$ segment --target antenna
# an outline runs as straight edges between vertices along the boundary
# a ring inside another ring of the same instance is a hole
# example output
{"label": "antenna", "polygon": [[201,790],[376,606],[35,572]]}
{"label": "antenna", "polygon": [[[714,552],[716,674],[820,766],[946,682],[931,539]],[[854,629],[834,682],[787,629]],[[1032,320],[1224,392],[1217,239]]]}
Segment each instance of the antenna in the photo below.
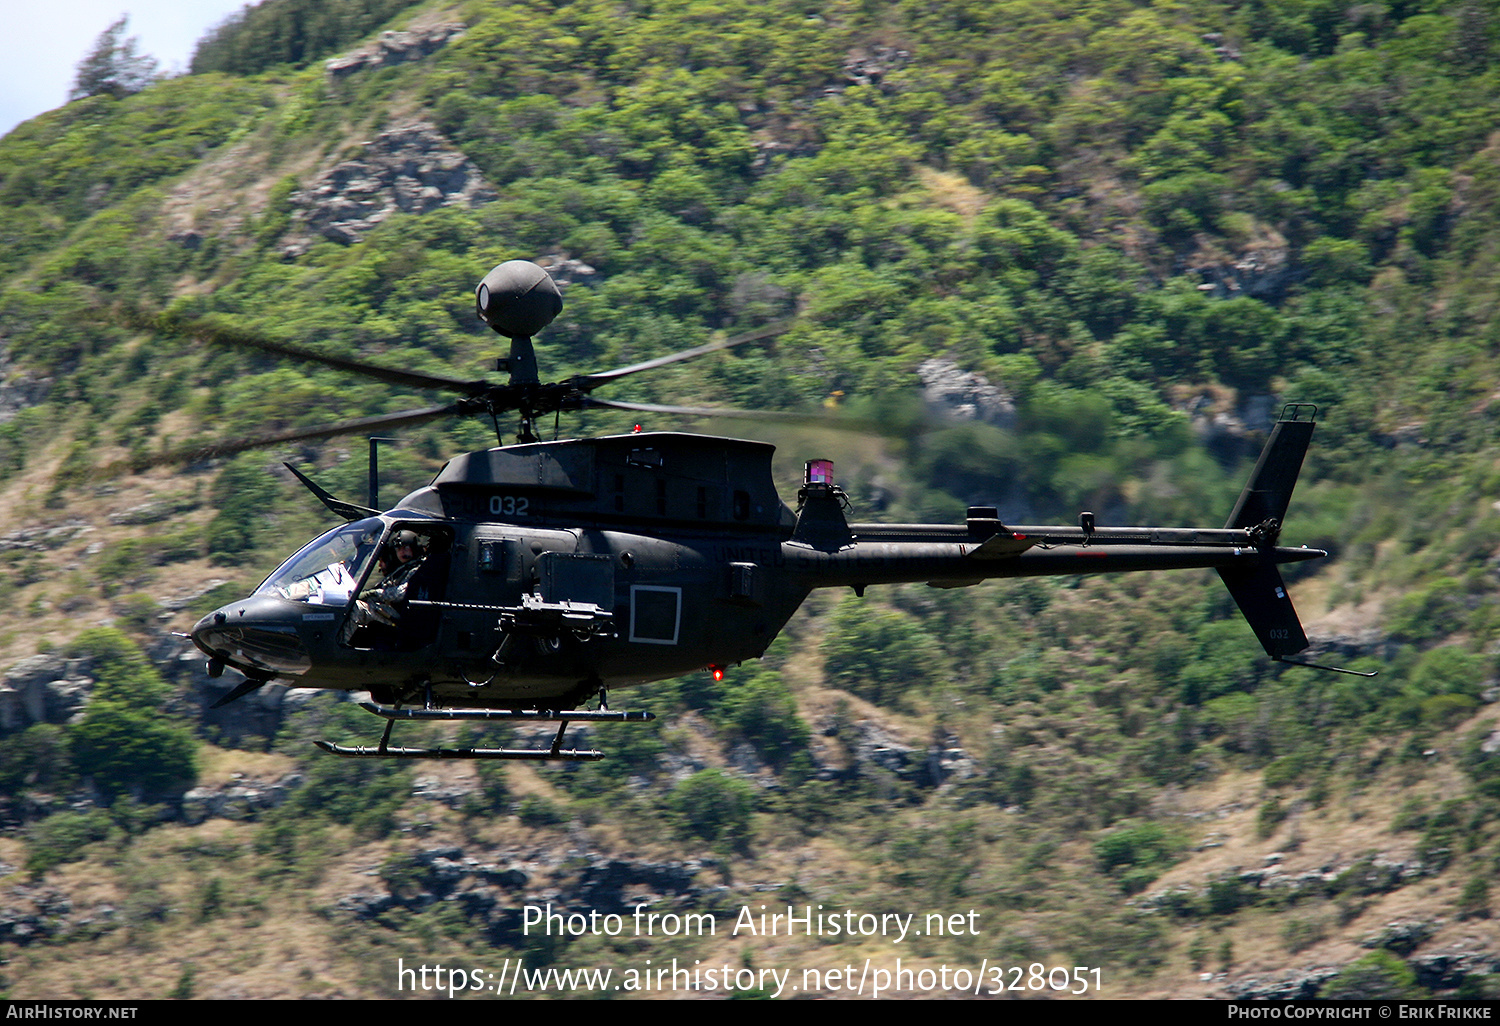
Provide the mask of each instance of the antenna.
{"label": "antenna", "polygon": [[375,510],[382,510],[379,499],[378,443],[396,443],[398,439],[390,437],[382,437],[370,436],[368,440],[369,444],[368,467],[368,505]]}

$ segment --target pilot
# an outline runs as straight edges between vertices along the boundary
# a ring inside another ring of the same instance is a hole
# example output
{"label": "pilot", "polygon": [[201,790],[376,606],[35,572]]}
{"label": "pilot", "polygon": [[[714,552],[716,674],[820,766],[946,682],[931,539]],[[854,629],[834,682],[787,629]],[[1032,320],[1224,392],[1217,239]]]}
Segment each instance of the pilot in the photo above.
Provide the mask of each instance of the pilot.
{"label": "pilot", "polygon": [[406,530],[397,533],[393,541],[393,546],[396,558],[400,564],[404,565],[414,560],[419,560],[426,557],[426,548],[419,536],[413,531]]}
{"label": "pilot", "polygon": [[356,606],[354,622],[362,626],[382,625],[395,628],[402,615],[394,604],[409,598],[426,598],[425,589],[418,589],[419,594],[410,594],[412,580],[426,558],[427,550],[420,535],[410,530],[402,530],[395,533],[381,554],[380,565],[383,577],[377,585],[360,593]]}
{"label": "pilot", "polygon": [[387,577],[405,565],[413,561],[422,559],[426,554],[425,547],[416,532],[409,530],[397,531],[382,552],[380,562],[383,577]]}

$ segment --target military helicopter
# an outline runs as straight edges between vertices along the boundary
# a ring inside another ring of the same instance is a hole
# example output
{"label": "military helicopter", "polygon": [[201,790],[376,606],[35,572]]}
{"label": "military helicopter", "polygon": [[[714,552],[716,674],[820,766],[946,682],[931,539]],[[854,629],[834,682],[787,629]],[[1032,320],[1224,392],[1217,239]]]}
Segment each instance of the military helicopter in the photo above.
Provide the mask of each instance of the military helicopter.
{"label": "military helicopter", "polygon": [[[293,473],[344,523],[301,547],[248,596],[202,617],[190,634],[215,677],[231,666],[247,678],[217,704],[226,704],[276,679],[297,687],[369,692],[364,708],[387,722],[377,746],[318,745],[344,757],[579,761],[602,758],[602,752],[562,748],[568,724],[579,721],[641,722],[649,713],[608,708],[608,692],[705,669],[719,678],[726,667],[760,657],[812,590],[922,581],[943,588],[969,587],[986,579],[1212,567],[1219,573],[1269,657],[1289,663],[1310,645],[1282,581],[1279,565],[1324,557],[1324,550],[1279,545],[1282,522],[1314,427],[1315,406],[1287,404],[1224,528],[1108,527],[1084,511],[1077,526],[1007,526],[992,507],[971,507],[962,525],[851,523],[830,460],[808,460],[794,508],[780,499],[771,475],[773,446],[756,441],[659,431],[543,442],[534,433],[537,417],[594,407],[703,415],[726,411],[620,402],[592,397],[592,390],[625,377],[773,334],[774,328],[601,373],[540,382],[532,340],[562,309],[561,293],[543,268],[513,260],[495,267],[474,290],[478,318],[512,342],[503,385],[366,365],[246,337],[229,339],[396,383],[459,393],[456,403],[236,444],[220,453],[274,442],[379,430],[468,414],[519,416],[518,441],[450,458],[430,483],[384,511],[339,500],[293,469]],[[561,724],[548,748],[405,748],[391,745],[392,726],[402,720],[511,720]]]}

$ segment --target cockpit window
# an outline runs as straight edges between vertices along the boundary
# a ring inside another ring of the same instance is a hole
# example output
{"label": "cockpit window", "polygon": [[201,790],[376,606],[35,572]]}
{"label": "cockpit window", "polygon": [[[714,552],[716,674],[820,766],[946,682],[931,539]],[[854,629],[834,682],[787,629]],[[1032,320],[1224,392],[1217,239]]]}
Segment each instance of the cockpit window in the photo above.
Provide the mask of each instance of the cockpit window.
{"label": "cockpit window", "polygon": [[368,518],[333,530],[306,545],[274,572],[256,590],[256,594],[275,594],[285,598],[321,605],[343,606],[348,604],[377,551],[385,526],[379,518]]}

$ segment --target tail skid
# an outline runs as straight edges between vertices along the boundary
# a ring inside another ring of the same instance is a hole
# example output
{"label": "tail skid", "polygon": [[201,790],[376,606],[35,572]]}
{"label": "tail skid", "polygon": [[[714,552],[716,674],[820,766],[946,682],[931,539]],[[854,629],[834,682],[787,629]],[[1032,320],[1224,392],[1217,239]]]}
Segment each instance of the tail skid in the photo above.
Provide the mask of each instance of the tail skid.
{"label": "tail skid", "polygon": [[1272,554],[1314,429],[1316,406],[1296,403],[1285,406],[1225,527],[1251,531],[1259,537],[1258,546],[1265,557],[1255,567],[1218,569],[1219,575],[1269,657],[1280,662],[1360,676],[1375,676],[1371,673],[1288,659],[1310,646]]}

